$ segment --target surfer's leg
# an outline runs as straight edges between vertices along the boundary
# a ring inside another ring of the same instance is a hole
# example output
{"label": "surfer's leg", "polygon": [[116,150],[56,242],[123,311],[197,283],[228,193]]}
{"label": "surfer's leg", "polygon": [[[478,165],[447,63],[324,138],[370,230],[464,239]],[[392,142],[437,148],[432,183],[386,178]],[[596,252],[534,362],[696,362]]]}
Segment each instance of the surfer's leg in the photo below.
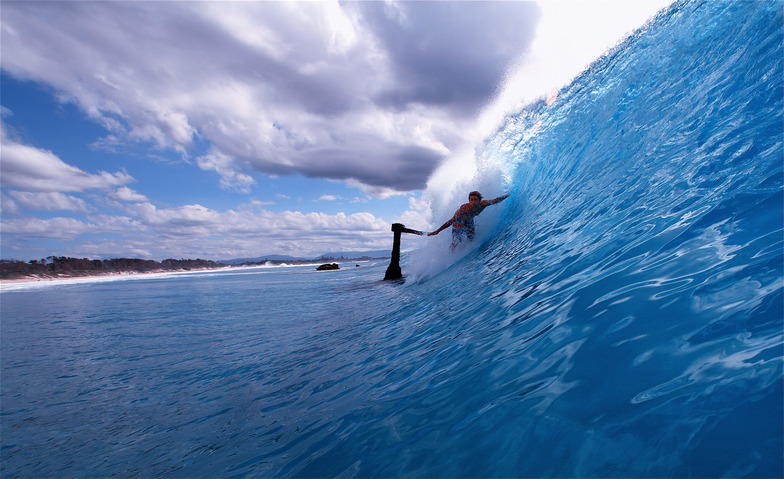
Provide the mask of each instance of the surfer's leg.
{"label": "surfer's leg", "polygon": [[455,248],[463,241],[464,232],[463,228],[456,228],[452,227],[452,242],[450,246],[450,252],[454,252]]}

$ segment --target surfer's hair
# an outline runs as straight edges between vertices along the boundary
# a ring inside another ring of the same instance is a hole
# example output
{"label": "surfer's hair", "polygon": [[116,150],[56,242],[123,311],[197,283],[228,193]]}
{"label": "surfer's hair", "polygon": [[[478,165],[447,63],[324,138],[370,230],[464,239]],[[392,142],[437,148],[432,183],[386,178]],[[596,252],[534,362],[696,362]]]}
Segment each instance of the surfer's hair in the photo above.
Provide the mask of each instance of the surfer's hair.
{"label": "surfer's hair", "polygon": [[480,192],[476,191],[473,191],[469,193],[468,197],[474,196],[478,197],[481,202],[482,198],[482,194]]}

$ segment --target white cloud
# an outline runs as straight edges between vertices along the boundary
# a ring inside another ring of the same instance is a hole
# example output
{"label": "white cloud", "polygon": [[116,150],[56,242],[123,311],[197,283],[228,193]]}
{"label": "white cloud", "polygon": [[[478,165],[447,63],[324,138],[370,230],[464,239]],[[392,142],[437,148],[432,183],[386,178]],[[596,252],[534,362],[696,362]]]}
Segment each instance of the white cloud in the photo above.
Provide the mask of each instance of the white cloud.
{"label": "white cloud", "polygon": [[109,173],[101,171],[96,174],[87,173],[76,167],[65,163],[53,153],[49,151],[18,143],[7,137],[3,128],[0,134],[0,140],[2,144],[0,151],[0,179],[3,185],[28,190],[43,192],[79,192],[91,189],[104,189],[125,184],[134,180],[124,172]]}
{"label": "white cloud", "polygon": [[91,209],[85,201],[80,198],[58,192],[34,192],[16,191],[9,191],[9,195],[28,210],[51,211],[66,210],[86,212]]}
{"label": "white cloud", "polygon": [[4,194],[0,194],[0,218],[7,217],[10,215],[15,215],[19,213],[19,207],[13,199]]}
{"label": "white cloud", "polygon": [[426,229],[432,222],[431,202],[425,197],[418,198],[413,196],[409,198],[409,209],[398,217],[395,221],[414,229]]}
{"label": "white cloud", "polygon": [[272,201],[267,201],[251,200],[248,205],[249,208],[260,207],[273,205],[276,203]]}
{"label": "white cloud", "polygon": [[134,204],[129,209],[141,222],[149,227],[155,227],[165,234],[210,234],[216,231],[212,228],[219,223],[221,218],[218,212],[199,205],[188,205],[165,209],[159,209],[150,202]]}
{"label": "white cloud", "polygon": [[59,217],[44,219],[25,217],[26,218],[3,219],[4,248],[9,241],[7,235],[23,235],[27,237],[43,238],[72,239],[84,234],[101,231],[97,225],[73,218],[69,218]]}
{"label": "white cloud", "polygon": [[240,192],[247,193],[250,191],[250,186],[257,182],[250,176],[239,172],[236,166],[233,158],[221,153],[212,153],[207,155],[197,158],[197,164],[203,170],[217,172],[221,177],[220,183],[223,188],[228,189],[234,189]]}
{"label": "white cloud", "polygon": [[[235,210],[218,211],[196,204],[170,208],[160,208],[150,203],[135,203],[127,206],[128,216],[106,215],[92,215],[82,220],[60,217],[43,219],[27,217],[3,218],[3,249],[7,252],[22,248],[18,241],[33,238],[51,238],[72,241],[78,244],[56,254],[63,255],[94,256],[98,255],[116,257],[133,254],[148,258],[183,257],[221,259],[279,253],[314,257],[327,251],[381,249],[390,245],[389,223],[369,213],[344,214],[306,213],[295,211],[274,212],[260,208],[259,204],[253,203]],[[45,251],[27,253],[32,257],[50,254]],[[115,240],[116,236],[124,237],[122,241]]]}
{"label": "white cloud", "polygon": [[149,200],[146,196],[139,193],[128,187],[122,187],[117,189],[109,194],[109,198],[119,201],[128,202],[145,202]]}
{"label": "white cloud", "polygon": [[485,5],[445,2],[399,3],[391,10],[381,3],[293,2],[58,2],[54,3],[12,2],[2,5],[3,69],[15,76],[47,84],[108,129],[107,142],[145,140],[155,145],[188,153],[196,140],[211,147],[210,153],[196,160],[198,167],[219,173],[222,187],[247,193],[254,183],[250,169],[273,175],[293,174],[359,183],[367,193],[383,195],[422,188],[433,167],[460,142],[462,133],[481,107],[493,94],[508,65],[515,61],[531,41],[538,14],[536,3],[502,2]]}
{"label": "white cloud", "polygon": [[386,234],[389,224],[367,212],[350,214],[340,213],[332,215],[317,212],[305,213],[294,211],[274,212],[260,208],[260,203],[251,203],[249,207],[221,212],[196,204],[170,208],[159,208],[150,203],[139,203],[129,209],[133,217],[150,230],[161,236],[181,236],[208,238],[217,236],[234,239],[250,237],[265,241],[270,248],[273,243],[269,240],[299,239],[336,236],[356,236],[355,240],[365,235]]}
{"label": "white cloud", "polygon": [[335,201],[339,199],[340,199],[340,197],[335,195],[325,195],[327,194],[323,195],[319,198],[319,201]]}

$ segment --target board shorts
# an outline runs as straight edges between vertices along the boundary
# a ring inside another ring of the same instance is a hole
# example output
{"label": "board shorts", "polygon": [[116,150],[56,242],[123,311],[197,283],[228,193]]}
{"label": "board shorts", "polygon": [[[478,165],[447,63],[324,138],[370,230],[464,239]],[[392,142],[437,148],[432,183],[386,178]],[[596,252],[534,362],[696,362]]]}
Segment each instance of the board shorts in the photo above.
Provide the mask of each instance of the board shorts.
{"label": "board shorts", "polygon": [[472,227],[452,227],[452,242],[450,248],[452,250],[454,250],[456,246],[464,241],[464,240],[473,241],[475,234],[475,229]]}

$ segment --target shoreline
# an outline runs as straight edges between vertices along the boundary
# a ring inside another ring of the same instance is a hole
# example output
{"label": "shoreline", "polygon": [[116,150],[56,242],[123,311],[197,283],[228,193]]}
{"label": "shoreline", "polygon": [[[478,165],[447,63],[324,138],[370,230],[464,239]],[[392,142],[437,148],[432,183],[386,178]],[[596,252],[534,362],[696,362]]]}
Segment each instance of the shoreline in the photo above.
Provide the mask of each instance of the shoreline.
{"label": "shoreline", "polygon": [[166,270],[136,271],[98,272],[94,273],[88,272],[73,274],[60,274],[56,275],[40,274],[25,275],[13,278],[4,278],[0,279],[0,286],[7,285],[11,285],[43,283],[53,283],[65,281],[75,281],[105,278],[108,280],[123,277],[135,277],[159,275],[164,275],[226,270],[230,268],[209,268],[205,269],[181,270]]}
{"label": "shoreline", "polygon": [[[177,269],[160,269],[145,271],[80,271],[76,271],[68,273],[61,273],[56,275],[48,274],[35,274],[25,275],[9,278],[0,278],[0,291],[9,286],[17,286],[42,285],[70,282],[75,283],[106,280],[105,281],[128,279],[139,279],[160,276],[187,274],[194,274],[225,271],[290,267],[315,266],[325,264],[320,261],[297,261],[287,262],[270,261],[260,264],[225,265],[215,268]],[[330,262],[347,263],[360,263],[382,258],[372,258],[350,259],[344,258],[340,260],[329,260]]]}

